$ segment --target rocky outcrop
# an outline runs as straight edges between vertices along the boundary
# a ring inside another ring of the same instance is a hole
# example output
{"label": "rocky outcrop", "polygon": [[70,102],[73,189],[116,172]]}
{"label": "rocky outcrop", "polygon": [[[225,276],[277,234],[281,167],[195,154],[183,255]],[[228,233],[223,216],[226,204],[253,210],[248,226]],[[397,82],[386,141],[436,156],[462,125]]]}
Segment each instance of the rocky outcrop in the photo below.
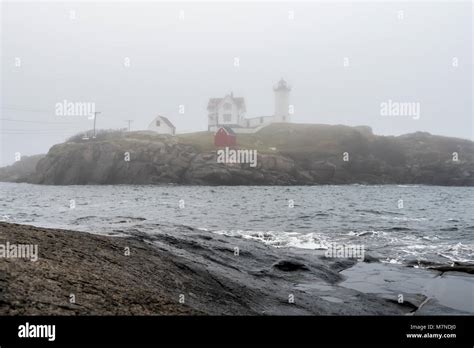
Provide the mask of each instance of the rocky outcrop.
{"label": "rocky outcrop", "polygon": [[274,248],[236,237],[228,237],[183,227],[165,232],[158,227],[153,234],[138,233],[122,238],[101,236],[80,232],[40,228],[0,222],[0,244],[38,245],[38,260],[34,261],[14,258],[3,258],[0,264],[0,315],[194,315],[199,314],[222,315],[355,315],[406,314],[408,309],[379,297],[338,286],[343,277],[338,272],[354,264],[354,260],[332,260],[308,251]]}
{"label": "rocky outcrop", "polygon": [[186,184],[221,185],[286,185],[297,184],[298,182],[294,176],[297,169],[292,159],[280,155],[264,154],[259,154],[257,158],[257,164],[255,169],[248,164],[225,164],[217,163],[217,155],[215,151],[210,153],[198,154],[191,161],[182,182]]}
{"label": "rocky outcrop", "polygon": [[437,136],[420,132],[396,137],[374,136],[369,128],[363,126],[355,127],[318,125],[274,124],[264,128],[254,134],[238,134],[239,148],[258,151],[257,162],[254,167],[247,163],[218,163],[216,151],[212,144],[213,134],[206,132],[196,133],[191,136],[167,136],[141,132],[109,134],[90,140],[75,139],[52,147],[46,156],[37,163],[35,171],[20,175],[12,175],[14,168],[4,168],[0,173],[0,181],[22,181],[41,184],[65,185],[80,184],[176,184],[199,185],[303,185],[326,184],[410,184],[474,186],[474,143],[467,140]]}
{"label": "rocky outcrop", "polygon": [[22,156],[20,160],[16,161],[13,165],[1,168],[0,169],[0,180],[10,182],[30,182],[35,180],[36,168],[37,165],[40,160],[46,156],[44,155],[36,155],[32,156]]}
{"label": "rocky outcrop", "polygon": [[152,142],[143,141],[139,139],[121,137],[108,140],[76,143],[70,142],[53,146],[46,157],[37,164],[35,183],[63,185],[72,184],[141,184],[178,183],[189,165],[191,159],[195,154],[190,146],[177,144],[175,139],[171,137],[164,137]]}
{"label": "rocky outcrop", "polygon": [[[0,245],[37,245],[36,260],[6,257],[3,249],[0,265],[0,315],[349,315],[468,314],[473,311],[472,305],[458,308],[449,305],[459,290],[471,295],[469,279],[456,272],[434,278],[435,271],[375,263],[358,263],[353,259],[328,258],[314,250],[270,247],[264,244],[242,238],[225,236],[184,226],[157,226],[150,234],[136,230],[122,232],[119,237],[103,236],[82,232],[44,228],[0,222]],[[437,281],[435,288],[449,289],[429,297],[423,295],[425,283]],[[404,301],[400,304],[399,293],[404,295]]]}

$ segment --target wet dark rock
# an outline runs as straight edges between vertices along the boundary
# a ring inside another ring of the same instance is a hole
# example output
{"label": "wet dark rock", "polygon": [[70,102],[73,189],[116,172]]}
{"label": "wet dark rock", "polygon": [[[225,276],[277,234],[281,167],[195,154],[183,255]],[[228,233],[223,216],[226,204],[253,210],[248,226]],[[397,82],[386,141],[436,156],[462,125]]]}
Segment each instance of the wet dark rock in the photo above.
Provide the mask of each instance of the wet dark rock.
{"label": "wet dark rock", "polygon": [[368,254],[366,254],[363,261],[367,263],[380,262],[380,259],[372,255]]}
{"label": "wet dark rock", "polygon": [[398,305],[407,307],[411,312],[414,312],[418,310],[424,304],[427,299],[426,295],[420,294],[412,294],[406,293],[403,297],[403,301],[400,301],[398,297],[396,295],[392,294],[383,293],[378,295],[383,298],[384,298],[393,303],[398,304]]}
{"label": "wet dark rock", "polygon": [[[36,262],[19,259],[1,259],[0,266],[0,315],[193,315],[197,314],[226,315],[356,315],[406,314],[410,311],[376,295],[363,293],[337,285],[343,278],[336,269],[343,265],[309,250],[268,247],[262,243],[180,227],[164,227],[150,235],[132,231],[128,237],[117,238],[72,231],[39,228],[14,224],[0,223],[0,243],[38,244],[40,259]],[[75,295],[76,303],[69,303],[70,293]],[[125,248],[129,248],[130,256],[125,254]],[[283,271],[296,268],[296,271]]]}
{"label": "wet dark rock", "polygon": [[451,266],[442,265],[444,266],[438,266],[428,267],[431,269],[441,272],[461,272],[470,274],[474,274],[474,265],[469,265],[455,264]]}
{"label": "wet dark rock", "polygon": [[440,264],[434,261],[420,259],[414,258],[407,258],[405,262],[406,265],[409,266],[416,267],[414,266],[421,267],[433,267],[440,266]]}
{"label": "wet dark rock", "polygon": [[472,315],[472,313],[453,309],[442,305],[434,299],[429,299],[422,307],[415,311],[414,315],[418,316],[419,315],[423,316],[426,315],[431,315],[429,316],[438,315],[442,316],[451,315]]}
{"label": "wet dark rock", "polygon": [[448,315],[453,314],[459,314],[474,313],[474,304],[471,300],[474,281],[473,275],[453,272],[443,274],[429,269],[413,268],[394,264],[372,263],[361,263],[340,273],[346,278],[339,285],[367,293],[379,294],[379,296],[396,305],[409,310],[411,314],[419,315],[424,313],[437,315],[442,314]]}
{"label": "wet dark rock", "polygon": [[357,263],[357,260],[353,258],[349,258],[343,259],[336,258],[334,259],[329,259],[328,261],[330,269],[334,270],[338,272],[343,271],[341,270],[347,269],[353,266]]}
{"label": "wet dark rock", "polygon": [[302,271],[309,271],[308,267],[304,264],[300,262],[292,260],[281,260],[276,263],[272,266],[275,268],[285,272]]}

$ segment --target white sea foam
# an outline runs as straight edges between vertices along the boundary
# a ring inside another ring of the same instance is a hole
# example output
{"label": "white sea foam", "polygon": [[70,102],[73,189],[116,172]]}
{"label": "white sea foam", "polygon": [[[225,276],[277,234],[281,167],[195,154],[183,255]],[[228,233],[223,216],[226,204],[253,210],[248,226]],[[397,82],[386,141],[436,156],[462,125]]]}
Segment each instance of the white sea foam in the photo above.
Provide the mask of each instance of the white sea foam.
{"label": "white sea foam", "polygon": [[[470,203],[474,188],[417,187],[409,184],[411,193],[404,201],[404,209],[398,209],[397,201],[400,197],[400,188],[394,185],[372,186],[342,186],[334,185],[311,187],[234,187],[134,186],[130,185],[112,186],[48,186],[6,183],[0,183],[0,218],[9,222],[31,224],[42,227],[63,228],[102,234],[115,233],[157,233],[162,229],[169,227],[178,233],[186,226],[205,232],[217,230],[220,234],[235,235],[275,247],[289,247],[326,250],[330,244],[364,244],[368,254],[376,253],[378,258],[412,263],[417,260],[445,263],[458,262],[474,262],[474,220]],[[294,208],[287,208],[287,201],[291,198],[295,203]],[[329,214],[331,218],[323,219],[317,218],[323,214]],[[75,209],[70,208],[70,199],[75,201]],[[179,201],[184,200],[184,209],[179,209]]]}
{"label": "white sea foam", "polygon": [[219,230],[214,232],[222,235],[233,236],[239,236],[246,239],[255,240],[276,247],[292,247],[306,249],[321,250],[325,250],[329,248],[331,242],[330,242],[327,237],[321,234],[313,233],[285,232],[286,231],[260,231],[238,230]]}

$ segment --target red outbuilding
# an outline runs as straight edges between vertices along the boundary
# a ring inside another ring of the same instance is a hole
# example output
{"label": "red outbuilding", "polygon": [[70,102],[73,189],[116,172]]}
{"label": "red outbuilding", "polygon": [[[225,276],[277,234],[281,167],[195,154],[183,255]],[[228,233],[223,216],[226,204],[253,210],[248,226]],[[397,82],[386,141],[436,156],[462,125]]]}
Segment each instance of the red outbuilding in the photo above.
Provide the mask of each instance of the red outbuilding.
{"label": "red outbuilding", "polygon": [[234,131],[229,127],[220,127],[215,134],[214,139],[214,143],[216,147],[227,147],[236,146],[236,135]]}

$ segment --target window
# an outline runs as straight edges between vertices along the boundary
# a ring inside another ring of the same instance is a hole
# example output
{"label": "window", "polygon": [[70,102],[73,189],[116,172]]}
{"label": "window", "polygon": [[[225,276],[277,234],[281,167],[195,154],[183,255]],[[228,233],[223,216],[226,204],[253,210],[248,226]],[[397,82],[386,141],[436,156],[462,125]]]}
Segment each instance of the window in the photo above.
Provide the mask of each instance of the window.
{"label": "window", "polygon": [[156,122],[156,126],[159,127],[160,127],[160,122],[158,119]]}
{"label": "window", "polygon": [[226,110],[230,110],[232,109],[232,105],[230,103],[226,103],[223,105],[223,109]]}
{"label": "window", "polygon": [[224,114],[223,117],[224,122],[231,122],[232,120],[232,115],[230,114]]}

